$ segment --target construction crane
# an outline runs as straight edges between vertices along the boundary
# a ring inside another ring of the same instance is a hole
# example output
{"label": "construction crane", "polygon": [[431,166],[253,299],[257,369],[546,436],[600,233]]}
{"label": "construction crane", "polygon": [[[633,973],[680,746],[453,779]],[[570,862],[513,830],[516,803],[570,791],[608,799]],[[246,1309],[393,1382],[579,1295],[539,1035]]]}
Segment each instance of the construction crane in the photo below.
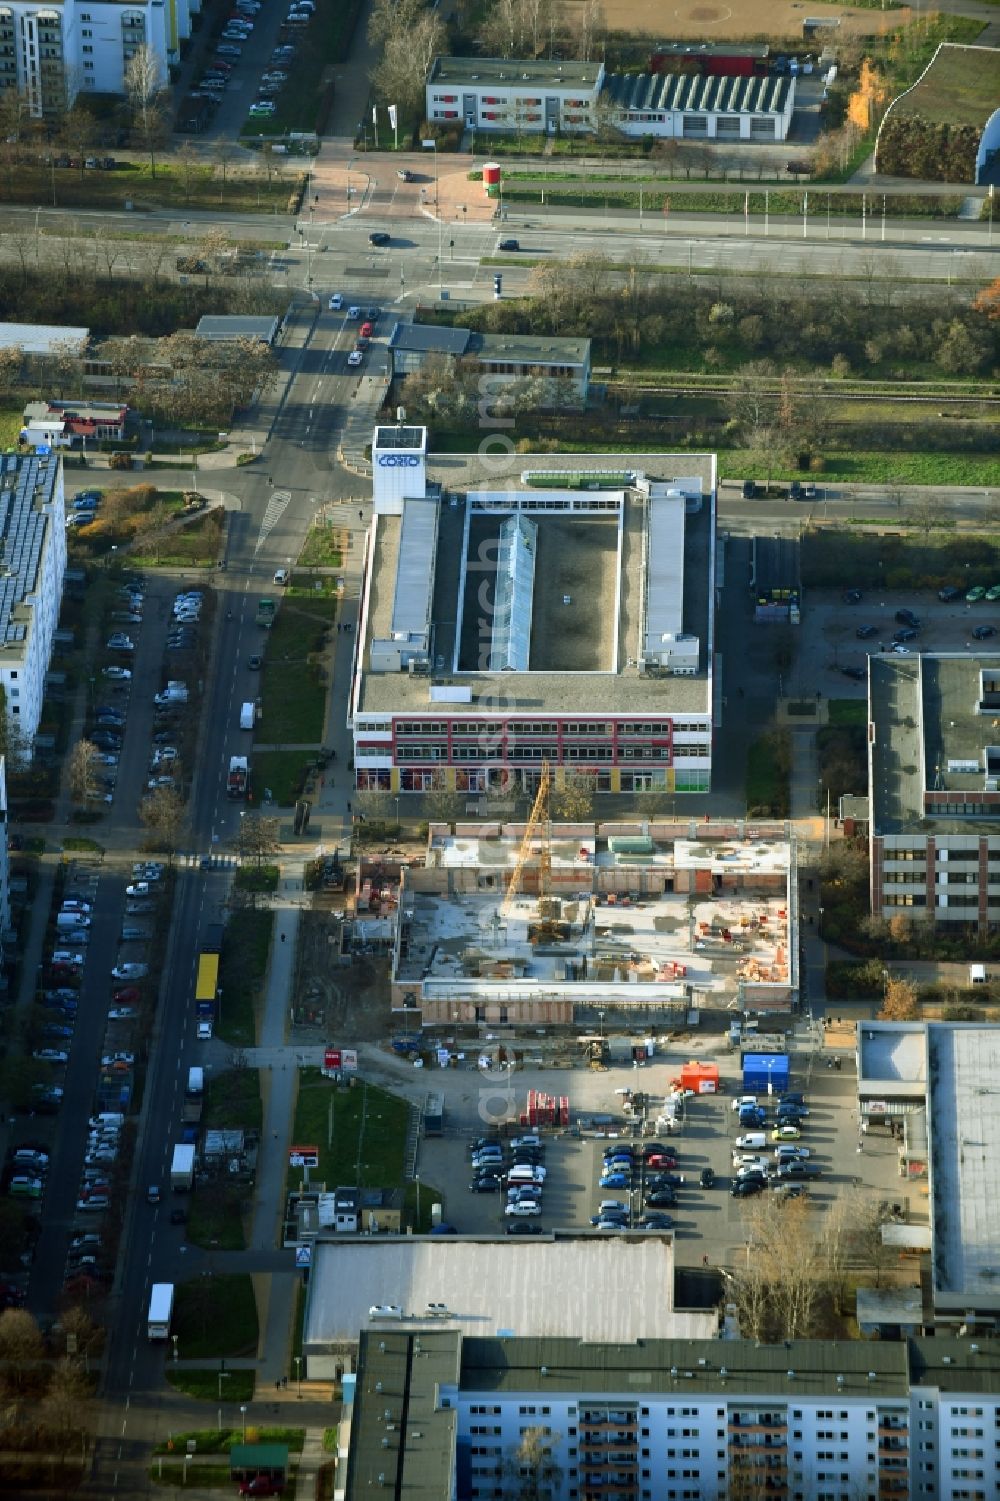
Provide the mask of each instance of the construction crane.
{"label": "construction crane", "polygon": [[506,893],[499,911],[500,921],[506,921],[519,891],[524,869],[531,855],[532,840],[541,824],[546,824],[546,835],[539,859],[539,893],[544,894],[548,888],[548,878],[551,862],[547,825],[549,814],[550,769],[548,761],[542,761],[537,792]]}

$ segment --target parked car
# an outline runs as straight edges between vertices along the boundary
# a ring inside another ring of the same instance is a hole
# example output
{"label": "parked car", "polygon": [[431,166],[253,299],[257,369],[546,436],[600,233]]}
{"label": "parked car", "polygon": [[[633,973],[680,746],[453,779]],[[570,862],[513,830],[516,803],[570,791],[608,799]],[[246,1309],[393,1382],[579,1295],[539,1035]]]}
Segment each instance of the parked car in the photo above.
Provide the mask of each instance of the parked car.
{"label": "parked car", "polygon": [[116,965],[111,971],[112,979],[133,979],[144,978],[149,973],[147,964],[127,962]]}
{"label": "parked car", "polygon": [[870,639],[877,635],[877,628],[873,625],[864,625],[856,629],[856,638],[863,640]]}
{"label": "parked car", "polygon": [[369,244],[375,247],[381,247],[388,246],[392,240],[388,232],[377,231],[369,234]]}

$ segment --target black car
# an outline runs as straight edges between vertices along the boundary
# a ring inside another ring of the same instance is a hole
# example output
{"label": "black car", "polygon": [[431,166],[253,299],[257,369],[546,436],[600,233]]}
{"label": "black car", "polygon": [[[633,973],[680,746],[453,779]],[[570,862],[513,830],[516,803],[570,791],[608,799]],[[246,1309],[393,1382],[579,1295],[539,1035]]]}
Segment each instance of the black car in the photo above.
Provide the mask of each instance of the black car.
{"label": "black car", "polygon": [[789,499],[793,501],[800,501],[803,497],[803,488],[800,482],[796,480],[790,483],[789,490]]}
{"label": "black car", "polygon": [[781,1179],[815,1177],[819,1176],[821,1170],[817,1164],[807,1161],[799,1160],[780,1164],[778,1167],[776,1176]]}
{"label": "black car", "polygon": [[262,664],[262,656],[254,654],[249,657],[248,662],[248,668],[253,671],[261,670]]}
{"label": "black car", "polygon": [[745,480],[742,485],[742,498],[745,500],[751,500],[756,497],[757,489],[755,482],[752,480]]}
{"label": "black car", "polygon": [[377,231],[369,234],[369,241],[370,245],[378,247],[388,246],[390,243],[390,235],[386,232]]}
{"label": "black car", "polygon": [[173,1225],[181,1225],[187,1223],[187,1212],[182,1208],[175,1208],[170,1211],[170,1223]]}
{"label": "black car", "polygon": [[785,1092],[779,1098],[779,1109],[785,1106],[796,1105],[805,1106],[805,1098],[802,1092]]}
{"label": "black car", "polygon": [[961,598],[962,594],[962,590],[955,586],[944,586],[938,592],[938,598],[943,602],[951,602]]}
{"label": "black car", "polygon": [[870,639],[877,634],[877,627],[870,625],[864,625],[856,629],[856,638],[863,640]]}
{"label": "black car", "polygon": [[763,1191],[765,1186],[765,1180],[761,1177],[749,1177],[734,1181],[730,1188],[730,1195],[736,1197],[753,1196]]}
{"label": "black car", "polygon": [[527,1235],[536,1236],[544,1233],[543,1227],[536,1222],[522,1220],[509,1223],[506,1227],[506,1235]]}
{"label": "black car", "polygon": [[371,305],[367,307],[365,314],[366,320],[375,323],[378,319],[380,315],[380,307],[376,305]]}
{"label": "black car", "polygon": [[676,1195],[673,1189],[663,1188],[646,1194],[644,1201],[646,1208],[667,1208],[676,1206]]}
{"label": "black car", "polygon": [[674,1220],[672,1216],[660,1213],[654,1213],[642,1216],[637,1220],[635,1228],[644,1229],[667,1230],[673,1228]]}
{"label": "black car", "polygon": [[701,1172],[699,1181],[701,1187],[706,1189],[711,1188],[715,1185],[716,1177],[714,1170],[710,1167],[706,1167]]}
{"label": "black car", "polygon": [[975,639],[982,640],[991,637],[996,633],[994,627],[989,625],[980,625],[973,630],[972,634]]}
{"label": "black car", "polygon": [[914,640],[918,634],[918,629],[909,626],[901,628],[893,633],[893,641],[897,643],[902,643]]}
{"label": "black car", "polygon": [[905,608],[897,611],[895,615],[895,619],[898,624],[919,629],[921,623],[919,618],[910,610]]}
{"label": "black car", "polygon": [[493,1176],[481,1176],[474,1179],[469,1186],[469,1192],[480,1193],[498,1192],[502,1186],[501,1178]]}
{"label": "black car", "polygon": [[846,665],[840,667],[841,674],[854,680],[861,681],[865,680],[866,676],[865,669],[859,666]]}
{"label": "black car", "polygon": [[850,604],[859,603],[862,599],[862,591],[856,588],[852,588],[843,592],[842,596],[843,602]]}
{"label": "black car", "polygon": [[514,238],[504,238],[499,241],[497,248],[499,251],[510,252],[517,252],[520,250],[519,241]]}

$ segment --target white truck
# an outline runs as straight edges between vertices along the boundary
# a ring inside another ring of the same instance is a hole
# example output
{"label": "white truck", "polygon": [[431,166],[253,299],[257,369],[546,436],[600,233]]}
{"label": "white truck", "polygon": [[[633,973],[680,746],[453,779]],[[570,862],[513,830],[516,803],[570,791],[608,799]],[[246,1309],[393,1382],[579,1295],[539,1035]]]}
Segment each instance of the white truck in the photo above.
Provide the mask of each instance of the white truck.
{"label": "white truck", "polygon": [[170,1171],[170,1186],[175,1191],[188,1191],[193,1187],[195,1159],[195,1148],[193,1144],[178,1143],[174,1145]]}
{"label": "white truck", "polygon": [[148,1339],[152,1341],[157,1340],[165,1340],[169,1337],[174,1301],[174,1284],[157,1283],[152,1285],[147,1324]]}
{"label": "white truck", "polygon": [[173,704],[184,704],[188,702],[189,696],[187,684],[182,680],[168,680],[166,688],[154,695],[154,705],[161,707]]}
{"label": "white truck", "polygon": [[204,1088],[204,1071],[202,1067],[189,1067],[187,1083],[184,1094],[183,1111],[183,1120],[187,1123],[195,1123],[200,1121],[202,1113]]}
{"label": "white truck", "polygon": [[240,717],[240,730],[253,730],[255,723],[255,704],[251,701],[241,704]]}

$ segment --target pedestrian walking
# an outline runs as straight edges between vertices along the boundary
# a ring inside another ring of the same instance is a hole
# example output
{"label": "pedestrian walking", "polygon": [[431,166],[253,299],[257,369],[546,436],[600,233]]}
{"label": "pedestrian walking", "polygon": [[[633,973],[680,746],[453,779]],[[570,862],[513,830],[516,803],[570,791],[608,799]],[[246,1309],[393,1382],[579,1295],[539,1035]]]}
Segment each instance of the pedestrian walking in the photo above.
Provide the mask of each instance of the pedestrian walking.
{"label": "pedestrian walking", "polygon": [[363,521],[364,515],[363,508],[359,508],[359,520]]}

